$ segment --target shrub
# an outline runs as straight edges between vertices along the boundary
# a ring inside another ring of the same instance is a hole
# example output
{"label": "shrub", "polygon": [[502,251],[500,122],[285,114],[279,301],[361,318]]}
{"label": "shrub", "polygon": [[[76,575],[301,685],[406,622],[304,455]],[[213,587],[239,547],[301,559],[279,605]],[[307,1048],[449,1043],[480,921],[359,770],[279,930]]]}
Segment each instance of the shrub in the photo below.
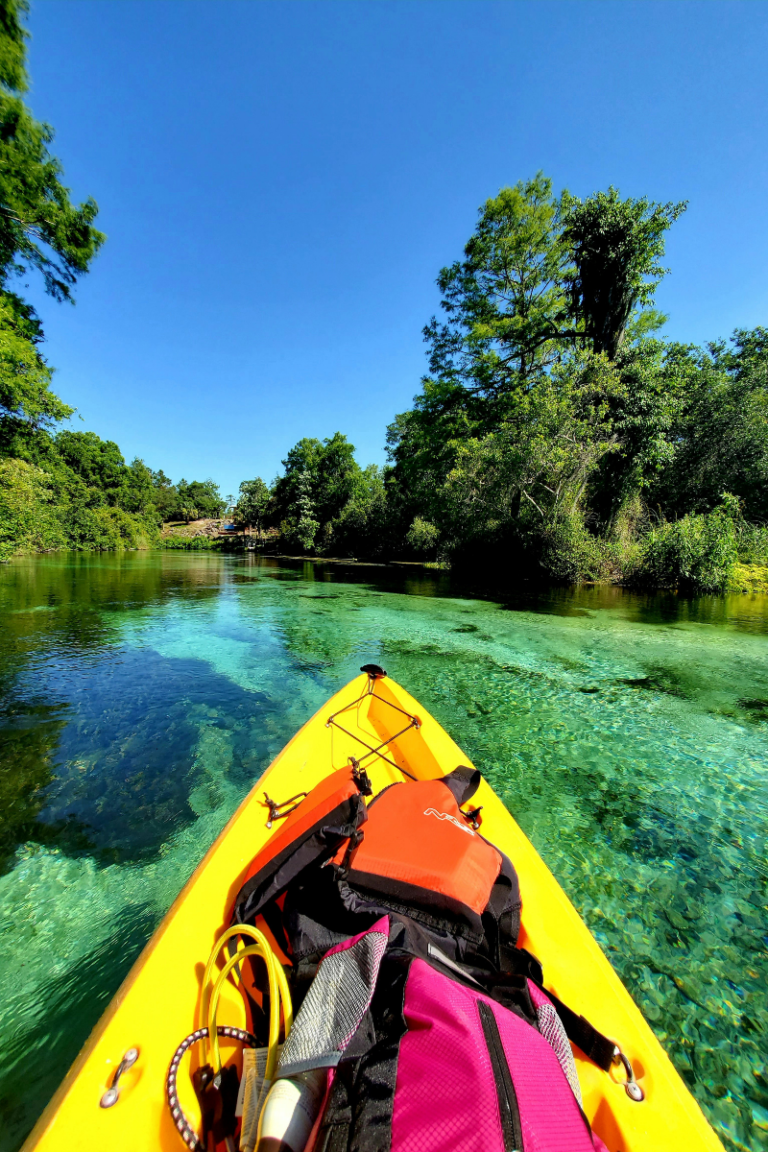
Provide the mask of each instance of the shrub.
{"label": "shrub", "polygon": [[661,587],[677,588],[691,592],[721,592],[727,587],[731,571],[738,558],[738,524],[732,498],[726,496],[720,506],[707,514],[686,516],[673,523],[662,522],[648,532],[641,544],[641,557],[635,579],[640,583]]}
{"label": "shrub", "polygon": [[743,522],[737,525],[738,535],[738,558],[741,563],[747,565],[768,565],[768,526],[758,525]]}
{"label": "shrub", "polygon": [[428,521],[416,515],[406,536],[406,542],[417,554],[434,556],[437,550],[440,535],[439,530],[435,525]]}
{"label": "shrub", "polygon": [[730,592],[736,592],[768,595],[768,566],[755,564],[735,563],[730,573],[726,590]]}
{"label": "shrub", "polygon": [[109,551],[151,547],[157,541],[158,533],[155,526],[146,522],[141,516],[127,512],[115,507],[102,507],[94,508],[80,507],[71,510],[66,522],[70,539],[69,546],[81,550]]}
{"label": "shrub", "polygon": [[27,551],[38,551],[56,548],[65,544],[64,533],[52,502],[52,493],[49,487],[50,476],[35,466],[18,459],[0,460],[0,560],[6,560],[16,554]]}
{"label": "shrub", "polygon": [[585,526],[581,517],[578,513],[566,519],[559,520],[541,531],[540,542],[540,564],[551,578],[559,582],[576,583],[586,580],[598,580],[608,577],[612,566],[609,546],[602,540],[592,535]]}

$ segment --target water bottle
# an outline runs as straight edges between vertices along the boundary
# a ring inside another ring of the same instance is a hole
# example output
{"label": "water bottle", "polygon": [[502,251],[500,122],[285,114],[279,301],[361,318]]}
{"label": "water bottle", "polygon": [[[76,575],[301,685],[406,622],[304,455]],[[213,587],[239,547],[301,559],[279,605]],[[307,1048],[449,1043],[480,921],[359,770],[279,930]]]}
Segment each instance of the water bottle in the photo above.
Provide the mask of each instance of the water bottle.
{"label": "water bottle", "polygon": [[270,1088],[260,1116],[256,1146],[256,1152],[304,1152],[308,1140],[322,1103],[327,1081],[327,1068],[319,1068],[276,1080]]}

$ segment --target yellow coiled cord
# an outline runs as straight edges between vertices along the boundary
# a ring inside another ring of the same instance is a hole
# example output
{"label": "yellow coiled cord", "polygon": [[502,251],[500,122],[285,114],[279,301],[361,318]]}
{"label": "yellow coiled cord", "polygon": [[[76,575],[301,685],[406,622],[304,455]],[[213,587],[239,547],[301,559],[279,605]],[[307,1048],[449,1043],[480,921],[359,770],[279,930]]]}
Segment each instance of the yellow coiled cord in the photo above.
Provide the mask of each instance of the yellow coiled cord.
{"label": "yellow coiled cord", "polygon": [[[276,1071],[280,1030],[281,1006],[286,1037],[291,1027],[293,1016],[290,992],[285,972],[263,933],[253,926],[238,924],[228,929],[217,941],[206,965],[203,981],[201,1023],[208,1026],[208,1038],[205,1042],[207,1062],[211,1062],[211,1048],[215,1072],[221,1071],[221,1061],[216,1021],[216,1016],[221,990],[231,971],[246,957],[258,955],[264,959],[268,976],[270,1011],[268,1053],[265,1079],[272,1080]],[[227,960],[219,973],[211,990],[210,985],[214,968],[223,946],[234,937],[250,937],[255,943],[240,949]]]}

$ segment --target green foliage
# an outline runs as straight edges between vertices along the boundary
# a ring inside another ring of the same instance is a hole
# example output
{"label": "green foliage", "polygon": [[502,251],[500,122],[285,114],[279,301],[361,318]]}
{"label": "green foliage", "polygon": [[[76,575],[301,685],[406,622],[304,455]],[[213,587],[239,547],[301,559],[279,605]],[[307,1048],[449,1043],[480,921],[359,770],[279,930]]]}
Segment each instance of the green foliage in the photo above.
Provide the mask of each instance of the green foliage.
{"label": "green foliage", "polygon": [[312,551],[320,524],[315,515],[315,504],[312,497],[313,484],[309,470],[305,469],[296,477],[294,516],[293,521],[283,522],[284,526],[283,531],[289,546],[297,547],[304,552]]}
{"label": "green foliage", "polygon": [[61,183],[62,165],[47,151],[54,134],[50,127],[35,120],[20,97],[28,86],[25,65],[25,33],[20,18],[26,14],[27,6],[17,0],[0,0],[0,225],[0,283],[7,288],[9,279],[33,268],[41,272],[47,293],[60,300],[69,300],[77,277],[84,273],[104,240],[104,235],[93,226],[98,209],[92,198],[77,207],[71,203],[68,189]]}
{"label": "green foliage", "polygon": [[643,541],[640,564],[635,576],[636,582],[657,587],[669,587],[691,592],[723,592],[728,585],[731,573],[738,558],[738,531],[737,527],[738,503],[726,494],[721,505],[708,514],[690,514],[675,522],[663,522],[650,530]]}
{"label": "green foliage", "polygon": [[733,592],[757,594],[764,595],[768,594],[768,564],[742,563],[736,563],[730,571],[726,591]]}
{"label": "green foliage", "polygon": [[611,414],[611,402],[622,391],[618,373],[606,358],[583,352],[556,368],[535,388],[518,394],[497,429],[481,438],[471,438],[456,446],[456,463],[433,502],[432,517],[453,550],[471,548],[480,541],[513,537],[525,548],[539,549],[533,538],[550,537],[559,521],[568,522],[580,514],[589,481],[603,458],[617,448]]}
{"label": "green foliage", "polygon": [[723,342],[711,344],[706,350],[691,350],[690,359],[696,369],[687,375],[686,386],[671,431],[671,438],[676,446],[673,461],[658,479],[651,496],[674,516],[689,511],[706,511],[716,507],[721,491],[730,491],[740,499],[748,520],[768,520],[768,329],[760,327],[751,332],[740,330],[734,333],[730,348]]}
{"label": "green foliage", "polygon": [[730,346],[712,343],[706,350],[665,342],[652,335],[666,319],[652,308],[654,292],[665,271],[661,265],[666,233],[686,205],[621,198],[614,187],[579,201],[565,191],[558,201],[542,175],[487,202],[461,261],[442,270],[439,279],[447,323],[432,322],[424,332],[430,347],[430,371],[410,411],[398,415],[386,433],[391,465],[386,481],[389,539],[414,549],[427,528],[454,562],[501,564],[523,574],[543,571],[556,580],[621,579],[695,591],[724,589],[738,557],[753,564],[768,561],[768,490],[768,332],[737,332]]}
{"label": "green foliage", "polygon": [[651,499],[661,478],[673,463],[680,446],[679,417],[698,369],[697,350],[644,337],[633,344],[624,343],[613,362],[620,383],[611,400],[611,417],[616,438],[616,450],[603,460],[590,485],[590,504],[599,524],[609,530],[623,507],[640,496]]}
{"label": "green foliage", "polygon": [[25,42],[29,35],[20,20],[28,14],[29,6],[26,0],[1,0],[0,5],[0,84],[3,89],[23,93],[29,88],[26,73],[26,53]]}
{"label": "green foliage", "polygon": [[569,272],[569,254],[562,235],[561,206],[553,194],[551,181],[540,173],[534,179],[500,191],[498,196],[487,201],[481,210],[477,228],[465,247],[465,259],[441,270],[437,282],[443,295],[442,306],[449,320],[441,326],[434,317],[423,333],[430,346],[430,372],[439,379],[461,382],[489,397],[524,383],[554,361],[563,345],[562,332],[568,321],[568,301],[565,289]]}
{"label": "green foliage", "polygon": [[50,476],[38,468],[21,460],[0,460],[0,562],[21,551],[37,551],[60,547],[64,542],[64,534],[53,503],[50,485]]}
{"label": "green foliage", "polygon": [[10,301],[0,296],[0,430],[4,440],[21,424],[27,424],[35,428],[49,426],[70,416],[74,410],[56,397],[50,389],[52,371],[46,364],[34,343],[20,331],[17,315]]}
{"label": "green foliage", "polygon": [[685,202],[661,204],[653,203],[646,198],[621,200],[617,189],[610,187],[608,191],[595,193],[583,202],[566,193],[563,198],[564,240],[571,255],[574,269],[567,278],[571,311],[575,320],[582,323],[595,351],[614,359],[621,345],[633,310],[651,306],[655,289],[665,273],[659,261],[664,252],[664,234],[687,206]]}
{"label": "green foliage", "polygon": [[115,504],[119,502],[118,494],[123,487],[125,476],[125,461],[116,443],[102,440],[94,432],[74,432],[66,430],[56,435],[56,447],[62,460],[87,486],[101,490],[109,502]]}
{"label": "green foliage", "polygon": [[161,544],[162,548],[172,550],[192,550],[219,551],[226,542],[219,538],[214,538],[206,536],[188,536],[174,533],[162,536]]}
{"label": "green foliage", "polygon": [[156,509],[157,519],[160,524],[172,520],[177,511],[179,502],[177,489],[173,484],[170,478],[161,469],[150,473],[153,489],[153,502]]}
{"label": "green foliage", "polygon": [[271,495],[269,488],[262,478],[258,477],[254,480],[242,482],[239,487],[239,496],[237,504],[234,510],[235,523],[257,528],[259,532],[265,524]]}
{"label": "green foliage", "polygon": [[607,542],[591,534],[585,527],[582,516],[576,512],[557,519],[544,528],[537,541],[539,545],[538,561],[540,566],[550,579],[562,583],[577,583],[585,580],[598,581],[611,577],[613,566],[612,550]]}
{"label": "green foliage", "polygon": [[768,565],[768,526],[752,524],[744,521],[737,524],[739,561],[746,565],[759,565],[764,566]]}
{"label": "green foliage", "polygon": [[269,510],[268,520],[280,528],[288,545],[306,552],[316,549],[326,552],[338,545],[349,548],[355,535],[354,525],[360,522],[361,509],[369,502],[376,502],[370,491],[371,476],[367,482],[354,457],[354,446],[339,432],[323,441],[307,438],[302,439],[292,448],[283,462],[284,474],[275,480]]}
{"label": "green foliage", "polygon": [[388,507],[383,471],[374,465],[370,465],[364,469],[355,468],[349,497],[337,517],[325,525],[325,550],[340,555],[375,557],[382,555],[387,547]]}
{"label": "green foliage", "polygon": [[416,554],[428,557],[434,557],[437,553],[440,537],[440,532],[438,527],[416,515],[406,535],[406,543]]}
{"label": "green foliage", "polygon": [[188,481],[181,479],[177,487],[178,495],[178,502],[177,509],[182,519],[188,520],[203,518],[216,518],[222,515],[226,508],[226,504],[221,495],[218,485],[211,479],[204,481]]}
{"label": "green foliage", "polygon": [[0,459],[0,559],[7,559],[16,554],[64,547],[91,550],[115,550],[146,547],[157,541],[157,531],[152,521],[118,507],[109,507],[100,501],[100,491],[85,486],[59,461],[58,471],[44,471],[22,459]]}
{"label": "green foliage", "polygon": [[73,510],[67,524],[70,546],[85,550],[110,551],[121,551],[127,549],[147,548],[159,541],[155,526],[146,522],[139,516],[129,513],[118,507],[81,508]]}

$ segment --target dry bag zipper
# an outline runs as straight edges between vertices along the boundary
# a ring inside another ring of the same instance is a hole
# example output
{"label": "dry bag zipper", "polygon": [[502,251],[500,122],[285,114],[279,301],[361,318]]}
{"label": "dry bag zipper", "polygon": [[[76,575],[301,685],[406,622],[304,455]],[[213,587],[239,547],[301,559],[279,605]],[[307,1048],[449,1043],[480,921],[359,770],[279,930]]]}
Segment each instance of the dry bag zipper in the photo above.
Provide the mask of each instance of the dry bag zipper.
{"label": "dry bag zipper", "polygon": [[522,1132],[517,1098],[504,1051],[496,1019],[492,1009],[483,1001],[478,1001],[478,1009],[482,1028],[491,1063],[497,1094],[502,1132],[504,1152],[523,1152]]}

